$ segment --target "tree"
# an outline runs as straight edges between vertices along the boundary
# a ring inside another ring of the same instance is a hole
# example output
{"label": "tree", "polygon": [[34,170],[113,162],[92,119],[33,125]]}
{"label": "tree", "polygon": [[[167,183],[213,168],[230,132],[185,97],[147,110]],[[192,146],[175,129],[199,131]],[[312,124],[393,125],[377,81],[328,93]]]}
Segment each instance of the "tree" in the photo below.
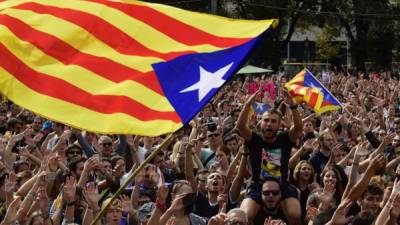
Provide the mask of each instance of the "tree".
{"label": "tree", "polygon": [[325,25],[323,29],[323,31],[321,35],[317,37],[316,44],[317,49],[316,53],[320,58],[326,60],[324,61],[328,61],[338,56],[340,49],[340,48],[338,44],[334,42],[334,38],[338,36],[339,34],[339,30],[329,25]]}

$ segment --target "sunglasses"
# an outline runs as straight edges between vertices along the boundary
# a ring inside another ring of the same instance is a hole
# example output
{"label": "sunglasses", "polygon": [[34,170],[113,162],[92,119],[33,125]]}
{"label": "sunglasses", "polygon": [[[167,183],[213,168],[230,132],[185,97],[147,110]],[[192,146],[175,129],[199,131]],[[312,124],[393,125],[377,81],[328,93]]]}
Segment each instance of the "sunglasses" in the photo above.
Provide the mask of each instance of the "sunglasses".
{"label": "sunglasses", "polygon": [[262,191],[262,194],[265,196],[277,196],[281,193],[280,190],[272,190],[270,191]]}
{"label": "sunglasses", "polygon": [[112,146],[112,143],[110,142],[105,142],[107,143],[102,143],[103,146],[105,147],[106,146],[110,146],[108,147]]}
{"label": "sunglasses", "polygon": [[71,151],[67,154],[75,155],[79,155],[82,153],[79,151]]}

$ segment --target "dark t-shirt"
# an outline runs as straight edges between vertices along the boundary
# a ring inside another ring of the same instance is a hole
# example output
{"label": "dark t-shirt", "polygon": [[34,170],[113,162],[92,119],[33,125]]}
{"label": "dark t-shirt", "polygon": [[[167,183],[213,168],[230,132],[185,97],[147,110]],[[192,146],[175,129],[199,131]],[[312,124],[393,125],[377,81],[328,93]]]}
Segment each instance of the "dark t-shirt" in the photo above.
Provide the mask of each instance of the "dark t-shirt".
{"label": "dark t-shirt", "polygon": [[[288,176],[288,167],[291,150],[294,145],[290,140],[288,132],[284,131],[285,132],[278,132],[276,140],[272,143],[266,143],[262,136],[256,133],[252,132],[252,139],[248,142],[246,144],[250,152],[249,156],[252,169],[253,179],[258,180],[258,177],[265,177],[269,176],[278,177],[283,177],[286,179]],[[260,176],[256,175],[259,174]]]}
{"label": "dark t-shirt", "polygon": [[309,160],[312,165],[317,176],[318,182],[320,177],[320,176],[323,170],[329,159],[330,158],[324,155],[319,151],[315,152],[317,153],[312,154]]}
{"label": "dark t-shirt", "polygon": [[[207,197],[207,196],[200,192],[198,192],[197,195],[197,197],[195,205],[194,213],[198,215],[199,216],[209,219],[213,216],[217,215],[219,211],[219,205],[210,205],[209,201]],[[228,202],[226,206],[227,210],[228,211],[236,207],[236,204],[235,204],[230,201],[230,197],[228,197]]]}
{"label": "dark t-shirt", "polygon": [[256,216],[253,224],[257,225],[260,224],[260,225],[264,224],[264,221],[269,217],[271,217],[272,220],[282,220],[286,223],[288,223],[288,221],[281,209],[278,209],[277,213],[276,214],[272,214],[267,212],[263,209],[261,211],[260,209]]}

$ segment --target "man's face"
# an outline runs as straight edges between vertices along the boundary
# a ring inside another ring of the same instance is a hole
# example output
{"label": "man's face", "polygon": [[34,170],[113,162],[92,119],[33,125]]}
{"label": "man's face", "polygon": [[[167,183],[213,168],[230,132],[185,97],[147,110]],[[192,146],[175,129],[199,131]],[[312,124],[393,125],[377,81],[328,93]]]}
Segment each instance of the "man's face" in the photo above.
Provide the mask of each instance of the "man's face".
{"label": "man's face", "polygon": [[373,195],[369,193],[367,193],[362,199],[360,203],[361,211],[362,212],[366,212],[370,213],[374,215],[377,215],[379,211],[379,205],[382,200],[383,196],[381,195]]}
{"label": "man's face", "polygon": [[67,158],[70,159],[74,158],[75,157],[80,156],[82,155],[82,151],[80,149],[76,148],[72,148],[71,150],[70,148],[67,154]]}
{"label": "man's face", "polygon": [[398,118],[394,120],[394,122],[393,127],[396,133],[400,135],[400,119]]}
{"label": "man's face", "polygon": [[231,139],[233,140],[229,140],[226,144],[227,149],[228,148],[230,152],[237,152],[239,145],[238,147],[238,143],[236,139]]}
{"label": "man's face", "polygon": [[84,167],[84,162],[79,162],[78,164],[77,162],[75,173],[76,173],[76,177],[79,178],[80,178],[81,175]]}
{"label": "man's face", "polygon": [[263,184],[262,189],[262,198],[265,208],[269,211],[274,211],[279,205],[281,198],[281,193],[280,189],[279,184],[273,181],[267,181]]}
{"label": "man's face", "polygon": [[40,131],[42,124],[42,120],[39,118],[35,118],[32,124],[32,127],[35,132],[36,132]]}
{"label": "man's face", "polygon": [[309,121],[307,122],[305,122],[303,126],[303,131],[306,133],[310,133],[314,131],[313,123]]}
{"label": "man's face", "polygon": [[207,188],[209,192],[219,193],[225,189],[225,185],[224,183],[223,176],[219,173],[215,172],[210,174],[207,179]]}
{"label": "man's face", "polygon": [[111,155],[113,151],[112,142],[111,138],[104,138],[100,144],[101,148],[101,154],[104,156],[109,156]]}
{"label": "man's face", "polygon": [[[207,136],[210,146],[214,146],[215,147],[220,145],[221,143],[222,142],[220,133],[217,131],[213,131],[215,132],[207,132]],[[215,148],[214,150],[216,150]]]}
{"label": "man's face", "polygon": [[279,115],[278,115],[274,113],[268,113],[268,112],[263,115],[261,125],[261,131],[265,139],[270,139],[275,137],[281,125],[281,121],[280,120]]}
{"label": "man's face", "polygon": [[333,139],[330,135],[324,135],[322,142],[322,147],[326,150],[330,150],[334,144]]}
{"label": "man's face", "polygon": [[207,171],[207,173],[203,172],[205,173],[201,173],[197,175],[197,177],[198,189],[204,193],[208,192],[207,191],[207,178],[209,174]]}

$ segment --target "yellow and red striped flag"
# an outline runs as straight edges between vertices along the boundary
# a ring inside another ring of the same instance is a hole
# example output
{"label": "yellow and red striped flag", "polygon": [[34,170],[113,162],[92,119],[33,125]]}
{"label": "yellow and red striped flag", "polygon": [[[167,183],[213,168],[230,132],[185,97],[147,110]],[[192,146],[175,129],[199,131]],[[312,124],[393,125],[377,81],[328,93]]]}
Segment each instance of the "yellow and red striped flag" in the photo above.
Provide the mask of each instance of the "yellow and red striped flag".
{"label": "yellow and red striped flag", "polygon": [[249,21],[235,20],[187,11],[163,5],[124,0],[117,1],[99,0],[12,0],[0,2],[0,92],[17,104],[45,117],[78,128],[99,133],[136,134],[154,136],[175,131],[188,122],[242,64],[255,44],[271,26],[276,25],[276,20]]}

